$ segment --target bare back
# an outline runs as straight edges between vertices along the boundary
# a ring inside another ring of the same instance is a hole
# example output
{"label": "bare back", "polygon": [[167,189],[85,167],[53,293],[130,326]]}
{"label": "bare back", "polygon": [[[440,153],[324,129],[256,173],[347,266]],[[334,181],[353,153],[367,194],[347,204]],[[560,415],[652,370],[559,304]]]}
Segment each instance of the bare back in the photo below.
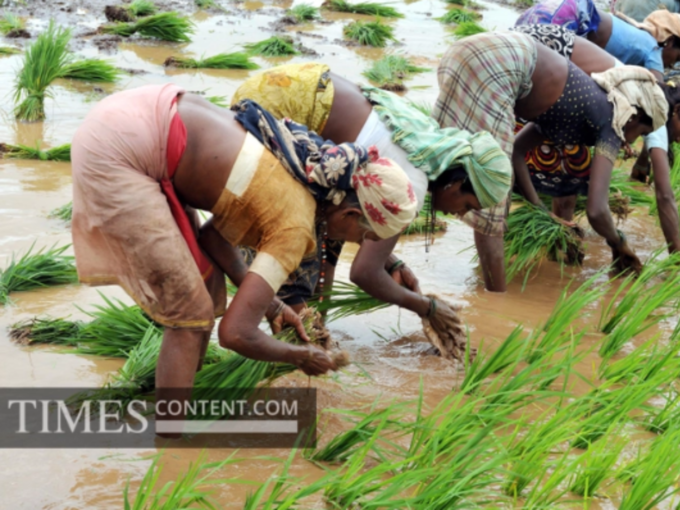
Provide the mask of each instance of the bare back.
{"label": "bare back", "polygon": [[598,12],[601,18],[601,21],[596,31],[587,33],[587,39],[601,48],[605,48],[611,36],[613,23],[611,14],[602,11],[598,8]]}
{"label": "bare back", "polygon": [[211,210],[221,195],[246,136],[246,131],[235,119],[235,114],[230,110],[217,107],[199,96],[186,94],[179,99],[178,110],[187,130],[187,145],[173,179],[174,186],[180,199],[191,207],[204,210]]}
{"label": "bare back", "polygon": [[326,124],[321,134],[325,139],[329,139],[337,144],[355,141],[373,109],[357,85],[332,72],[330,74],[334,89],[333,104]]}
{"label": "bare back", "polygon": [[588,75],[605,71],[616,66],[616,59],[603,49],[586,39],[576,37],[575,40],[571,61]]}

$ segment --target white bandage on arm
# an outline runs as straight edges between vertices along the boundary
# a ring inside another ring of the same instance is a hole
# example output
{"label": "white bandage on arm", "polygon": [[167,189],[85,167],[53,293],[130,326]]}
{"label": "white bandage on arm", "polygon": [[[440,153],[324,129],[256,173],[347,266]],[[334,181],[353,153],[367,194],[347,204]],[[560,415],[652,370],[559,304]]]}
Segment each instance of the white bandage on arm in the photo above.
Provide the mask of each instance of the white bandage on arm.
{"label": "white bandage on arm", "polygon": [[249,271],[257,274],[263,278],[276,293],[283,283],[287,280],[288,274],[278,260],[271,255],[265,252],[258,252],[258,253],[250,267]]}

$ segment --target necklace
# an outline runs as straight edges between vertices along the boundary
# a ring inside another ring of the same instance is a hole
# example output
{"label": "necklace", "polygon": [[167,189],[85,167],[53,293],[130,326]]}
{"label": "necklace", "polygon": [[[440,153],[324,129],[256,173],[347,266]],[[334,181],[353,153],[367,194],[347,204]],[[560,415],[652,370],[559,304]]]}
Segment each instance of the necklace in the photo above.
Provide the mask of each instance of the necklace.
{"label": "necklace", "polygon": [[327,253],[326,253],[328,237],[327,228],[327,223],[324,217],[320,225],[323,232],[321,242],[321,258],[319,278],[318,289],[319,287],[319,303],[324,302],[324,292],[325,276]]}

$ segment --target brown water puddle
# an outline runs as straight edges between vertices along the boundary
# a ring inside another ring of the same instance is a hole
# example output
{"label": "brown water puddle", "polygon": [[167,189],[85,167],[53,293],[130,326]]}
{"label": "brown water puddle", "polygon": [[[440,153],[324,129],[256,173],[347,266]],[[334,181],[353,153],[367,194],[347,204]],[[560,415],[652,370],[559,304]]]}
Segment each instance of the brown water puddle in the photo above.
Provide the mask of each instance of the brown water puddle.
{"label": "brown water puddle", "polygon": [[[175,82],[189,90],[229,98],[251,71],[186,70],[166,69],[161,64],[171,55],[199,56],[241,50],[243,44],[270,37],[270,26],[293,2],[248,2],[226,5],[232,14],[198,13],[193,18],[199,27],[191,44],[179,45],[133,40],[121,43],[113,54],[104,54],[122,68],[139,70],[144,73],[125,76],[118,84],[105,86],[60,82],[52,87],[53,98],[47,100],[45,123],[25,124],[14,122],[10,100],[0,104],[0,142],[33,145],[41,139],[46,147],[68,142],[91,106],[106,93],[152,83]],[[605,244],[591,232],[585,266],[580,270],[567,269],[563,277],[555,264],[545,263],[522,291],[520,280],[514,282],[504,296],[485,292],[477,275],[471,229],[453,220],[448,231],[439,236],[427,255],[422,237],[416,235],[399,243],[396,252],[418,273],[422,288],[463,304],[473,343],[489,353],[519,324],[531,329],[545,320],[571,275],[580,283],[610,261]],[[370,404],[375,398],[404,400],[416,398],[422,378],[427,406],[433,407],[462,380],[462,368],[425,354],[427,347],[420,329],[420,320],[412,314],[393,308],[329,324],[357,365],[332,378],[316,379],[312,384],[319,389],[319,409],[334,407],[353,409]],[[24,509],[120,509],[123,488],[130,478],[133,492],[151,461],[143,459],[157,451],[51,450],[45,451],[1,450],[0,459],[1,508]],[[23,348],[10,343],[6,330],[12,323],[37,315],[83,317],[76,306],[86,308],[103,302],[98,292],[130,302],[121,289],[71,286],[13,295],[14,304],[0,309],[0,386],[100,386],[121,365],[121,361],[64,354],[53,347]],[[399,42],[382,49],[351,47],[335,43],[342,38],[342,27],[356,15],[322,12],[329,24],[309,24],[288,29],[297,39],[320,54],[314,59],[328,63],[333,70],[355,81],[366,82],[360,73],[387,52],[408,55],[433,69],[408,81],[408,98],[433,105],[437,93],[436,62],[451,40],[449,29],[432,19],[446,13],[446,3],[415,0],[396,5],[407,17],[392,21]],[[49,211],[70,201],[70,164],[0,160],[0,268],[5,266],[13,252],[23,252],[35,242],[37,247],[68,244],[71,233],[61,221],[47,218]],[[287,458],[288,450],[250,450],[237,453],[245,458],[222,475],[263,482],[280,467],[280,463],[263,457]],[[652,218],[641,211],[626,222],[625,229],[633,245],[644,256],[664,241]],[[165,450],[161,482],[177,478],[199,455],[198,450]],[[510,27],[517,15],[512,9],[481,1],[485,7],[483,25],[490,29]],[[217,498],[224,508],[240,508],[252,486],[234,484],[218,487]],[[98,25],[91,16],[100,13],[102,2],[95,0],[80,13],[58,14],[84,32]],[[10,97],[13,80],[22,58],[14,56],[0,59],[0,96]],[[293,463],[292,474],[315,481],[323,471],[299,458]],[[325,439],[345,429],[344,421],[333,415],[324,421]],[[346,281],[355,247],[344,250],[337,276]],[[264,69],[288,61],[311,61],[308,57],[255,59]],[[594,355],[585,358],[577,370],[589,378],[600,360]],[[308,385],[307,378],[297,373],[278,381],[277,385]],[[89,57],[99,54],[86,38],[77,41],[78,50]],[[234,452],[223,450],[209,450],[209,461],[221,460]],[[615,508],[617,494],[612,494],[613,502],[592,503],[591,508]],[[590,348],[598,341],[596,336],[584,338],[582,348]],[[587,322],[597,321],[597,309]]]}

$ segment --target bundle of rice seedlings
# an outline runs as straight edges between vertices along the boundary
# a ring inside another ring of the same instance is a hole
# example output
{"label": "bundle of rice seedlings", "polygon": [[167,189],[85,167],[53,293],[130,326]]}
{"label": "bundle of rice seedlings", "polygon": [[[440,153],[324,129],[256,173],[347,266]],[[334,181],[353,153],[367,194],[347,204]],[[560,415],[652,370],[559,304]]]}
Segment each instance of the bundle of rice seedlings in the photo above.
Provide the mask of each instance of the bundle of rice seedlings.
{"label": "bundle of rice seedlings", "polygon": [[228,482],[228,480],[214,478],[215,474],[229,464],[236,462],[233,455],[220,462],[214,463],[206,463],[207,457],[204,452],[199,455],[195,462],[190,463],[188,470],[176,479],[168,482],[159,487],[159,481],[162,468],[159,464],[160,455],[156,456],[141,482],[140,486],[133,501],[129,500],[130,482],[126,483],[123,493],[124,510],[170,510],[194,508],[216,509],[218,504],[211,498],[214,487]]}
{"label": "bundle of rice seedlings", "polygon": [[103,26],[99,29],[104,33],[113,33],[124,37],[128,37],[136,33],[144,36],[172,42],[191,42],[189,35],[194,32],[194,24],[187,17],[179,15],[177,12],[165,12],[146,17],[134,22],[126,23],[119,23],[112,25]]}
{"label": "bundle of rice seedlings", "polygon": [[402,91],[406,88],[403,83],[403,80],[409,78],[412,74],[425,72],[430,70],[430,69],[413,65],[405,57],[396,55],[388,55],[373,63],[371,67],[362,73],[363,75],[383,89],[393,91]]}
{"label": "bundle of rice seedlings", "polygon": [[229,108],[230,104],[229,99],[225,96],[206,96],[205,99],[210,102],[216,105],[217,106],[224,108]]}
{"label": "bundle of rice seedlings", "polygon": [[547,258],[557,261],[561,264],[580,265],[584,258],[584,252],[580,238],[574,230],[558,222],[545,210],[528,203],[510,212],[507,219],[508,231],[505,235],[505,258],[507,277],[508,282],[521,272],[525,272],[524,286],[532,270]]}
{"label": "bundle of rice seedlings", "polygon": [[124,7],[132,16],[137,17],[142,17],[152,15],[157,13],[158,9],[154,2],[150,0],[134,0],[128,5]]}
{"label": "bundle of rice seedlings", "polygon": [[343,32],[346,37],[361,44],[376,47],[385,47],[389,40],[397,41],[393,34],[393,28],[383,23],[379,19],[372,22],[355,21],[351,23],[343,28]]}
{"label": "bundle of rice seedlings", "polygon": [[273,36],[268,39],[255,43],[246,44],[245,47],[250,55],[259,55],[267,57],[277,57],[291,55],[298,55],[299,53],[294,47],[292,38],[287,36]]}
{"label": "bundle of rice seedlings", "polygon": [[467,21],[465,22],[461,22],[453,31],[453,32],[457,39],[461,39],[470,36],[488,31],[480,25],[474,21]]}
{"label": "bundle of rice seedlings", "polygon": [[603,359],[598,372],[599,377],[610,380],[627,382],[632,381],[645,380],[662,371],[680,371],[680,358],[676,357],[676,349],[672,344],[665,346],[659,344],[660,335],[656,335],[626,356],[613,362],[608,358]]}
{"label": "bundle of rice seedlings", "polygon": [[59,219],[68,222],[72,221],[72,215],[73,205],[71,201],[63,206],[55,209],[50,212],[49,217]]}
{"label": "bundle of rice seedlings", "polygon": [[0,18],[0,33],[7,37],[27,37],[28,35],[25,29],[25,25],[22,19],[10,12],[6,12],[2,18]]}
{"label": "bundle of rice seedlings", "polygon": [[249,59],[247,54],[239,52],[229,53],[221,53],[210,57],[197,59],[170,56],[164,63],[165,67],[169,66],[181,68],[198,69],[206,68],[215,69],[256,69],[260,67]]}
{"label": "bundle of rice seedlings", "polygon": [[56,27],[51,20],[48,29],[37,37],[36,41],[25,50],[23,67],[17,75],[15,82],[14,100],[17,105],[14,111],[17,120],[36,121],[44,119],[44,103],[45,97],[51,97],[48,88],[52,82],[61,76],[65,65],[69,63],[70,57],[67,48],[71,35],[70,30]]}
{"label": "bundle of rice seedlings", "polygon": [[614,194],[618,194],[629,199],[629,205],[634,207],[637,206],[653,206],[655,200],[653,196],[646,192],[648,187],[638,182],[633,182],[628,179],[628,176],[620,172],[613,172],[610,184],[610,196]]}
{"label": "bundle of rice seedlings", "polygon": [[297,23],[301,23],[307,21],[311,21],[316,19],[320,17],[319,9],[309,4],[300,4],[286,11],[286,15],[295,19]]}
{"label": "bundle of rice seedlings", "polygon": [[445,15],[436,19],[444,23],[449,24],[458,24],[475,21],[481,19],[481,15],[475,12],[470,11],[465,9],[457,8],[453,8],[448,11]]}
{"label": "bundle of rice seedlings", "polygon": [[0,143],[0,153],[4,158],[19,159],[28,159],[44,161],[50,161],[71,162],[71,144],[66,144],[46,150],[41,150],[38,144],[35,148],[29,146],[4,144]]}
{"label": "bundle of rice seedlings", "polygon": [[349,3],[344,0],[328,0],[322,5],[331,11],[342,12],[357,14],[373,15],[385,18],[402,18],[405,16],[392,7],[379,3],[367,2],[352,4]]}
{"label": "bundle of rice seedlings", "polygon": [[33,246],[19,260],[13,255],[9,266],[0,273],[0,304],[6,304],[9,300],[9,293],[14,292],[32,290],[36,288],[73,283],[77,282],[77,275],[73,256],[63,255],[68,246],[59,248],[41,249],[34,253]]}
{"label": "bundle of rice seedlings", "polygon": [[446,3],[463,6],[464,7],[472,9],[478,9],[482,7],[473,0],[444,0],[446,1]]}
{"label": "bundle of rice seedlings", "polygon": [[12,55],[16,54],[21,53],[21,50],[17,48],[11,47],[3,46],[1,47],[0,48],[0,55]]}
{"label": "bundle of rice seedlings", "polygon": [[321,313],[329,313],[327,321],[331,321],[350,316],[369,312],[389,307],[390,303],[386,303],[374,298],[354,284],[340,281],[333,282],[333,289],[324,293],[324,300],[320,302],[316,300],[310,303],[313,306]]}
{"label": "bundle of rice seedlings", "polygon": [[13,324],[10,329],[9,335],[11,340],[21,345],[44,344],[74,346],[79,331],[83,324],[78,321],[75,322],[64,319],[40,318],[34,318],[29,320]]}
{"label": "bundle of rice seedlings", "polygon": [[97,59],[83,59],[76,61],[70,62],[64,65],[60,73],[59,78],[70,79],[93,82],[106,83],[112,83],[118,80],[121,71],[108,61]]}
{"label": "bundle of rice seedlings", "polygon": [[569,490],[578,495],[588,498],[593,497],[604,480],[611,474],[622,451],[626,444],[626,442],[620,439],[621,428],[617,428],[607,434],[607,440],[603,440],[590,447],[578,460],[577,466],[569,483]]}

